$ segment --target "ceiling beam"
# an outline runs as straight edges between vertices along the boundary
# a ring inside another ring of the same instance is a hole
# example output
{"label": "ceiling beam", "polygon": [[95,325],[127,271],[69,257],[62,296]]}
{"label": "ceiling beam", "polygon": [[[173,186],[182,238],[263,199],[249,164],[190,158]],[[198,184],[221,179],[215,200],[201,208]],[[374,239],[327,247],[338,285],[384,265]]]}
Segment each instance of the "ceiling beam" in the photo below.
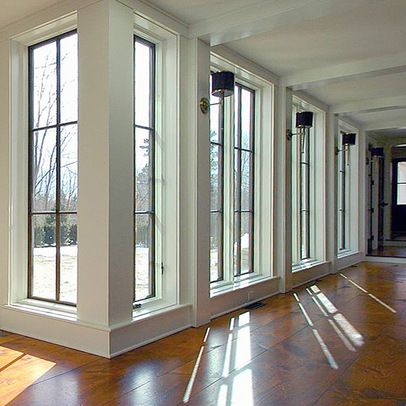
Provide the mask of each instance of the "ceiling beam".
{"label": "ceiling beam", "polygon": [[402,119],[399,119],[386,121],[380,120],[382,121],[370,122],[363,125],[363,129],[366,131],[371,131],[389,129],[395,129],[406,128],[406,118]]}
{"label": "ceiling beam", "polygon": [[337,104],[330,107],[330,111],[335,114],[358,113],[376,112],[380,111],[400,109],[406,107],[406,96],[395,96],[391,97],[384,97],[371,99],[361,100]]}
{"label": "ceiling beam", "polygon": [[406,53],[403,52],[395,55],[387,55],[350,62],[321,68],[312,69],[296,74],[286,76],[281,78],[281,83],[285,86],[290,87],[294,90],[305,90],[313,87],[317,87],[340,82],[347,80],[376,77],[388,74],[400,73],[406,71]]}
{"label": "ceiling beam", "polygon": [[369,5],[371,0],[285,0],[281,1],[275,0],[264,0],[236,10],[191,25],[189,29],[189,36],[192,38],[200,38],[206,40],[212,46],[223,44],[268,32],[280,27],[302,24],[330,15],[342,13],[350,13],[353,9]]}

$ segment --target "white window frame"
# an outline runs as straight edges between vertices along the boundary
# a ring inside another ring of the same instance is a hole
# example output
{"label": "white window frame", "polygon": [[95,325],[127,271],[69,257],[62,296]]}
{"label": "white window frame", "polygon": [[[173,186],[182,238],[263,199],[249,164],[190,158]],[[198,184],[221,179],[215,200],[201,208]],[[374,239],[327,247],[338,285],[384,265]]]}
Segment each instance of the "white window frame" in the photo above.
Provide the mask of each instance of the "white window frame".
{"label": "white window frame", "polygon": [[178,83],[179,59],[179,36],[148,20],[135,13],[134,18],[134,30],[133,34],[155,44],[156,69],[155,76],[155,176],[155,278],[156,289],[154,297],[135,302],[142,307],[135,306],[133,312],[133,320],[142,317],[146,314],[179,304],[179,177],[179,88]]}
{"label": "white window frame", "polygon": [[233,255],[234,205],[234,96],[224,99],[224,176],[223,259],[223,280],[209,284],[211,297],[250,285],[273,277],[272,256],[272,240],[273,220],[271,215],[273,206],[273,147],[274,87],[272,83],[256,75],[216,54],[211,54],[211,71],[218,71],[225,70],[235,72],[235,81],[255,91],[254,107],[255,111],[254,126],[255,149],[254,154],[254,236],[253,240],[254,272],[239,276],[234,276]]}
{"label": "white window frame", "polygon": [[[309,175],[310,179],[309,202],[309,222],[310,226],[309,235],[310,254],[309,258],[302,260],[299,259],[299,218],[297,214],[299,205],[299,198],[298,170],[299,166],[297,161],[301,157],[296,157],[292,154],[292,271],[295,272],[310,268],[317,264],[324,262],[326,257],[325,218],[325,208],[326,198],[325,194],[326,170],[325,166],[326,146],[325,138],[326,132],[326,112],[318,107],[299,97],[294,95],[292,101],[292,121],[293,133],[297,132],[295,128],[295,115],[296,111],[313,111],[313,126],[310,131],[310,171]],[[292,141],[292,152],[294,152],[293,143],[299,143],[299,135],[294,135]]]}
{"label": "white window frame", "polygon": [[76,14],[72,14],[40,27],[35,28],[12,38],[10,42],[10,106],[11,110],[10,121],[11,125],[10,132],[11,145],[10,150],[11,157],[10,162],[10,241],[9,282],[8,305],[21,305],[28,309],[56,312],[63,317],[63,314],[76,315],[76,307],[58,303],[53,303],[36,299],[28,299],[28,292],[28,170],[28,121],[29,113],[28,99],[29,95],[28,72],[28,47],[76,29],[77,23]]}
{"label": "white window frame", "polygon": [[[343,257],[359,251],[359,239],[358,235],[359,225],[359,175],[359,133],[358,129],[341,120],[338,120],[338,133],[337,137],[342,137],[342,132],[356,134],[356,144],[348,147],[348,151],[346,153],[347,168],[346,175],[347,188],[348,193],[345,197],[346,201],[345,229],[346,237],[346,245],[343,249],[339,250],[338,233],[338,219],[337,222],[337,257]],[[340,148],[341,142],[337,141],[336,146]],[[338,215],[338,200],[337,202],[337,217]],[[337,200],[339,194],[337,190]],[[338,182],[336,182],[337,188],[338,186]]]}

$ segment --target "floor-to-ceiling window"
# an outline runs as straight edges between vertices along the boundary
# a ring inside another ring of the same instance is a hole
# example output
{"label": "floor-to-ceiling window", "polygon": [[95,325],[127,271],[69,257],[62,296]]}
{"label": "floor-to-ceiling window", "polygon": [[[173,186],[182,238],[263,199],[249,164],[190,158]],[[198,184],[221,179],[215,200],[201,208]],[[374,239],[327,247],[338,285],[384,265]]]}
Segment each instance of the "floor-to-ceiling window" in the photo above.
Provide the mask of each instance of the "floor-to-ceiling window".
{"label": "floor-to-ceiling window", "polygon": [[349,147],[343,144],[343,139],[341,131],[338,136],[337,149],[337,238],[338,252],[345,250],[348,246],[349,241],[348,234],[349,228],[348,201],[350,192],[349,183],[349,172],[350,168],[348,159]]}
{"label": "floor-to-ceiling window", "polygon": [[[301,265],[323,260],[326,252],[324,235],[325,231],[325,154],[325,113],[311,104],[295,96],[293,100],[292,111],[292,126],[294,134],[291,139],[292,157],[292,235],[292,262],[295,269],[301,269]],[[313,115],[313,122],[310,128],[302,129],[296,128],[296,114],[304,111],[311,111]]]}
{"label": "floor-to-ceiling window", "polygon": [[28,241],[29,245],[28,266],[28,297],[43,300],[75,305],[77,293],[77,212],[78,188],[78,70],[77,66],[78,40],[76,32],[69,32],[29,47],[29,164]]}
{"label": "floor-to-ceiling window", "polygon": [[135,108],[134,118],[135,122],[135,250],[135,302],[156,296],[156,262],[155,253],[156,249],[155,232],[156,223],[155,212],[155,95],[155,44],[135,35],[134,41],[135,71],[135,100],[134,104]]}
{"label": "floor-to-ceiling window", "polygon": [[[359,208],[358,189],[358,174],[359,162],[358,133],[357,129],[344,122],[339,119],[336,140],[336,183],[337,191],[336,200],[337,214],[337,252],[339,256],[345,255],[358,249],[358,242],[357,233],[359,221],[359,217],[358,212]],[[353,137],[352,143],[349,145],[349,136]]]}
{"label": "floor-to-ceiling window", "polygon": [[223,236],[224,228],[224,213],[223,209],[224,205],[224,100],[218,97],[211,95],[210,102],[210,187],[211,195],[210,200],[211,204],[210,213],[210,282],[217,282],[223,279],[223,250],[224,240]]}
{"label": "floor-to-ceiling window", "polygon": [[235,106],[234,116],[235,120],[234,155],[234,239],[234,276],[250,273],[254,271],[254,264],[253,260],[254,252],[254,161],[255,157],[254,150],[254,109],[255,91],[237,83],[234,96]]}
{"label": "floor-to-ceiling window", "polygon": [[210,105],[210,146],[211,215],[210,234],[210,282],[231,281],[237,277],[249,274],[254,272],[254,222],[255,215],[254,202],[255,179],[254,174],[256,153],[255,148],[255,110],[256,90],[236,80],[233,97],[223,98],[211,96]]}

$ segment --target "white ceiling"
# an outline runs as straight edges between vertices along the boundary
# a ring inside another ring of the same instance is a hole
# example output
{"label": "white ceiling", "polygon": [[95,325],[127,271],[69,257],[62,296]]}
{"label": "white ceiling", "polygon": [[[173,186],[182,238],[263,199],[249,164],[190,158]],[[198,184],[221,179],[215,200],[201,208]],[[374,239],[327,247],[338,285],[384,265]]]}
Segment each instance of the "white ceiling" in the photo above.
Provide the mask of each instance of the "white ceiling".
{"label": "white ceiling", "polygon": [[[281,82],[297,90],[303,90],[331,107],[332,111],[360,123],[367,129],[387,136],[397,131],[403,133],[406,126],[406,0],[149,0],[144,2],[160,9],[188,25],[190,37],[199,37],[213,45],[224,45],[281,77]],[[0,28],[57,3],[62,0],[1,0]]]}
{"label": "white ceiling", "polygon": [[63,0],[0,0],[0,5],[1,9],[0,14],[0,30],[6,26],[21,19],[44,9],[53,5],[61,2]]}
{"label": "white ceiling", "polygon": [[230,43],[229,46],[236,51],[258,61],[263,65],[269,67],[272,71],[281,76],[304,70],[323,67],[405,51],[406,35],[406,1],[391,0],[378,3],[371,2],[371,6],[351,8],[346,12],[333,14],[307,22],[279,27],[271,31]]}

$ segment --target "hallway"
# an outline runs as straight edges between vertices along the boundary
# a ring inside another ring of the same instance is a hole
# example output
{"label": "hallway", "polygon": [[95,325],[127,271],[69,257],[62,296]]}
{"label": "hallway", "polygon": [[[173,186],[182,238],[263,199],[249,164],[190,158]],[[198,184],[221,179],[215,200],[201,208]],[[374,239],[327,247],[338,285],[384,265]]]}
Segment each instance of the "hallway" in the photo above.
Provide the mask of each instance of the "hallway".
{"label": "hallway", "polygon": [[191,328],[110,360],[36,340],[12,334],[0,337],[0,405],[100,405],[104,404],[169,406],[185,403],[193,405],[333,405],[364,404],[397,405],[399,400],[406,400],[405,366],[406,362],[406,268],[402,265],[363,263],[299,288],[285,296],[281,294],[264,301],[265,305],[252,310],[242,309],[218,318],[202,328]]}

